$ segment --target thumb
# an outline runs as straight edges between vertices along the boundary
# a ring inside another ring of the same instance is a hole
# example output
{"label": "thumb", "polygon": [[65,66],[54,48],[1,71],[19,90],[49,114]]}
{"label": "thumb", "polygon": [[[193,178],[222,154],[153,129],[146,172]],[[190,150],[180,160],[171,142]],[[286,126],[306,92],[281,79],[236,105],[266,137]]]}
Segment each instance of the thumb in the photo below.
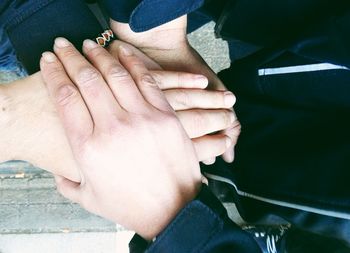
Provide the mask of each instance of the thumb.
{"label": "thumb", "polygon": [[79,203],[80,201],[80,191],[81,193],[80,183],[74,182],[61,176],[55,175],[54,177],[55,179],[57,190],[61,195],[70,200],[76,203]]}

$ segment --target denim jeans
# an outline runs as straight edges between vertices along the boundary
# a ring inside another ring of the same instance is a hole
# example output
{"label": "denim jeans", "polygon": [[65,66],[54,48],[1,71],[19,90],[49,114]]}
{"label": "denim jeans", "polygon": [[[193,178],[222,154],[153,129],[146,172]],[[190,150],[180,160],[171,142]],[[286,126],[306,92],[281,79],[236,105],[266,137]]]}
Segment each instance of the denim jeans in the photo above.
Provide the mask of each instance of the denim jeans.
{"label": "denim jeans", "polygon": [[[7,36],[3,28],[0,27],[0,72],[3,72],[2,76],[3,75],[7,74],[11,74],[11,78],[15,79],[23,77],[27,75],[27,73],[21,64],[17,59],[15,53],[14,49]],[[1,81],[11,81],[9,80],[2,80],[5,78],[1,78]]]}

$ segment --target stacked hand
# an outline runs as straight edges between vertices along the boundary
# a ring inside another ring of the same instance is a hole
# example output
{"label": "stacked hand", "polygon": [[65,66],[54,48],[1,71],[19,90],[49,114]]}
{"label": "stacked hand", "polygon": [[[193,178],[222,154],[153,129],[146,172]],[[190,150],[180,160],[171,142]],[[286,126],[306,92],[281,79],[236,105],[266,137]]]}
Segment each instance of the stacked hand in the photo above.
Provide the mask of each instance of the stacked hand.
{"label": "stacked hand", "polygon": [[[208,78],[209,82],[207,90],[220,91],[228,91],[225,86],[217,76],[205,62],[202,58],[190,45],[186,36],[187,16],[183,16],[172,21],[145,32],[139,33],[134,33],[128,24],[121,23],[111,20],[111,27],[121,40],[125,41],[135,46],[161,66],[164,70],[182,71],[190,73],[202,74]],[[239,122],[236,118],[233,123],[226,127],[221,133],[227,136],[229,136],[232,142],[230,146],[224,153],[222,157],[227,162],[232,162],[234,159],[234,147],[239,136],[241,127]],[[215,162],[215,156],[213,156],[204,160],[207,165]],[[206,103],[210,104],[209,99]]]}
{"label": "stacked hand", "polygon": [[224,131],[239,124],[235,115],[231,109],[235,102],[235,97],[231,92],[223,90],[206,90],[208,83],[207,78],[202,75],[195,75],[184,72],[170,71],[163,71],[159,64],[152,60],[142,52],[129,44],[119,41],[114,41],[109,48],[109,52],[116,57],[120,45],[128,45],[133,51],[133,53],[139,57],[148,69],[160,88],[162,89],[169,103],[176,112],[177,116],[184,127],[187,133],[194,143],[199,161],[207,163],[211,163],[215,161],[215,157],[221,155],[232,148],[232,144],[236,142],[237,137],[229,131]]}
{"label": "stacked hand", "polygon": [[54,48],[55,54],[48,52],[43,54],[41,64],[42,76],[46,83],[50,95],[60,117],[81,176],[81,184],[57,176],[57,185],[60,192],[68,198],[80,204],[88,210],[108,218],[140,233],[143,237],[150,239],[157,235],[174,217],[184,205],[195,197],[200,188],[201,175],[197,157],[193,145],[173,110],[145,65],[137,58],[130,47],[119,47],[117,59],[111,56],[107,51],[91,41],[85,41],[83,49],[88,61],[66,39],[60,38],[56,40]]}

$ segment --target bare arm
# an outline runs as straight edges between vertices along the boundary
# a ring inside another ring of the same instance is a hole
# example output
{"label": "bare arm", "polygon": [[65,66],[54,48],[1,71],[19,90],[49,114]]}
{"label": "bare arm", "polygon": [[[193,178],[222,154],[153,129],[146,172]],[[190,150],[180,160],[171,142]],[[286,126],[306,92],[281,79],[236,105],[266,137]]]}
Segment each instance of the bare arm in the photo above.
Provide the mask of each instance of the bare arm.
{"label": "bare arm", "polygon": [[35,74],[6,86],[0,86],[0,106],[1,110],[0,125],[0,162],[12,160],[24,160],[51,172],[69,178],[74,181],[80,181],[80,177],[77,172],[75,163],[69,146],[55,109],[50,100],[46,89],[43,83],[40,73]]}
{"label": "bare arm", "polygon": [[[77,182],[81,181],[78,171],[60,121],[46,90],[40,72],[6,86],[0,86],[0,163],[14,159],[28,161],[34,165]],[[153,71],[152,73],[158,84],[162,87],[167,98],[174,109],[178,111],[178,117],[183,124],[188,134],[192,139],[200,161],[209,157],[222,154],[227,148],[226,144],[227,136],[221,134],[215,135],[207,135],[208,133],[226,128],[230,123],[233,115],[227,110],[232,104],[225,105],[224,100],[225,94],[221,92],[210,92],[199,89],[205,87],[205,80],[196,79],[196,76],[184,73],[157,71]],[[117,51],[117,40],[113,45]],[[136,53],[140,52],[134,49]],[[113,54],[113,47],[111,53]]]}

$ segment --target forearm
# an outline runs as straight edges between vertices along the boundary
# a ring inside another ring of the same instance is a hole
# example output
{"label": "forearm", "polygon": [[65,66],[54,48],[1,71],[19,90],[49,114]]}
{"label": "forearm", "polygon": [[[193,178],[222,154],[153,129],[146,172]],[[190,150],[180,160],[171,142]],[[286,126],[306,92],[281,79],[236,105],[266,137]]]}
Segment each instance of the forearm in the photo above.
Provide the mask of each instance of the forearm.
{"label": "forearm", "polygon": [[115,34],[122,40],[131,44],[143,51],[146,55],[156,61],[165,70],[183,71],[205,75],[209,80],[209,84],[208,89],[219,90],[227,90],[224,85],[195,49],[192,48],[187,39],[187,14],[172,21],[147,31],[138,33],[133,32],[128,24],[111,20],[110,25]]}
{"label": "forearm", "polygon": [[172,21],[152,29],[145,32],[141,32],[137,33],[133,32],[130,27],[128,23],[121,23],[110,19],[110,25],[115,34],[119,37],[118,38],[135,46],[141,49],[146,49],[148,48],[153,49],[172,50],[181,47],[187,43],[186,33],[187,23],[187,14]]}
{"label": "forearm", "polygon": [[56,112],[50,100],[46,89],[39,73],[37,73],[29,77],[15,82],[9,85],[0,87],[0,106],[1,110],[0,125],[0,162],[12,160],[24,160],[44,169],[71,179],[76,181],[80,180],[70,148],[63,129],[59,120]]}

